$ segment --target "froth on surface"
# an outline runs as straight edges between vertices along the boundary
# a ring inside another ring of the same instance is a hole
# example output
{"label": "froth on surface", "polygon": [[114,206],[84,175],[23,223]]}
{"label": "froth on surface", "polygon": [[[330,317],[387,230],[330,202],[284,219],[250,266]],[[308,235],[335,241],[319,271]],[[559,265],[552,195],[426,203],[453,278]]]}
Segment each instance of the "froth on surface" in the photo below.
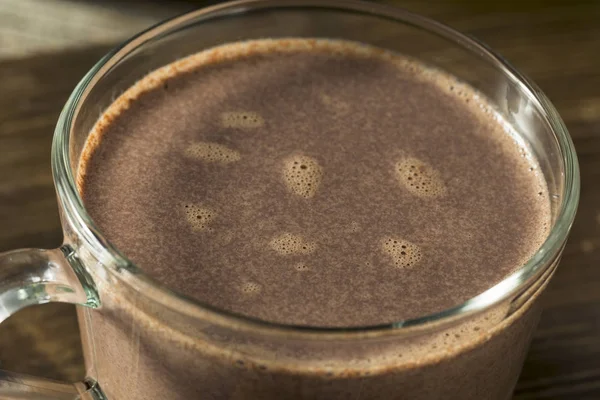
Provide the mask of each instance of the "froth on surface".
{"label": "froth on surface", "polygon": [[294,265],[294,268],[298,271],[302,272],[305,271],[307,271],[311,268],[305,263],[298,263]]}
{"label": "froth on surface", "polygon": [[[546,234],[539,226],[550,223],[547,191],[544,180],[528,169],[537,162],[518,153],[518,147],[487,103],[468,86],[458,84],[455,78],[397,54],[355,43],[332,40],[257,40],[221,46],[186,58],[154,72],[125,92],[105,113],[86,142],[77,181],[88,211],[108,239],[152,276],[170,288],[220,308],[270,321],[317,326],[362,326],[424,315],[456,304],[478,294],[523,263]],[[191,142],[222,142],[243,156],[225,169],[181,157]],[[420,201],[427,191],[408,185],[422,174],[398,174],[396,163],[406,154],[428,161],[425,187],[438,181],[445,194]],[[291,232],[318,243],[319,249],[311,254],[278,252],[269,243],[281,232]],[[418,243],[426,253],[417,264],[395,251],[382,251],[381,238],[389,234]],[[231,276],[247,276],[250,267],[253,281],[265,289],[256,303],[241,296],[242,283]],[[237,110],[251,110],[261,116],[262,125],[223,125],[223,114],[236,112],[235,123],[245,120]],[[201,212],[190,210],[173,224],[171,211],[183,201],[193,201]],[[313,173],[304,176],[284,161],[304,156]],[[358,112],[339,113],[327,108],[339,100]],[[175,248],[179,252],[177,265],[165,267]],[[400,266],[412,265],[410,273],[397,273],[394,253]],[[311,272],[295,272],[298,261],[306,262]],[[177,152],[162,151],[165,140],[172,141]],[[464,219],[472,234],[467,241],[461,223]],[[185,222],[201,228],[190,234]],[[163,90],[163,82],[182,90]],[[223,97],[217,101],[205,93],[217,93]],[[398,126],[402,126],[402,143],[398,139]],[[319,98],[320,92],[330,94],[330,99]]]}
{"label": "froth on surface", "polygon": [[262,116],[255,112],[247,111],[229,111],[221,113],[221,123],[223,127],[231,128],[252,129],[261,128],[264,124],[264,120]]}
{"label": "froth on surface", "polygon": [[210,224],[214,219],[216,217],[216,213],[210,208],[206,207],[202,205],[194,204],[185,204],[184,209],[187,220],[194,230],[199,231],[211,230]]}
{"label": "froth on surface", "polygon": [[428,164],[416,158],[405,158],[395,164],[396,173],[399,183],[410,192],[418,196],[428,198],[433,198],[443,196],[446,192],[446,187],[440,176],[439,172],[434,169]]}
{"label": "froth on surface", "polygon": [[206,162],[227,164],[238,161],[242,157],[238,151],[231,149],[224,145],[210,142],[196,142],[189,145],[185,151],[185,154],[189,157],[201,160]]}
{"label": "froth on surface", "polygon": [[297,154],[285,159],[283,165],[283,178],[286,185],[290,191],[296,195],[306,198],[312,198],[317,192],[323,176],[323,171],[316,159],[305,155]]}
{"label": "froth on surface", "polygon": [[359,223],[355,221],[352,221],[348,229],[349,232],[356,233],[361,231],[361,227]]}
{"label": "froth on surface", "polygon": [[242,285],[241,289],[243,293],[248,294],[257,294],[261,292],[262,288],[260,284],[253,282],[246,282]]}
{"label": "froth on surface", "polygon": [[381,248],[391,259],[396,268],[411,268],[417,265],[421,261],[422,253],[419,246],[401,238],[393,237],[386,237],[381,240]]}
{"label": "froth on surface", "polygon": [[316,245],[314,242],[306,241],[302,236],[290,233],[284,233],[275,237],[269,243],[272,249],[281,255],[309,254],[315,251]]}

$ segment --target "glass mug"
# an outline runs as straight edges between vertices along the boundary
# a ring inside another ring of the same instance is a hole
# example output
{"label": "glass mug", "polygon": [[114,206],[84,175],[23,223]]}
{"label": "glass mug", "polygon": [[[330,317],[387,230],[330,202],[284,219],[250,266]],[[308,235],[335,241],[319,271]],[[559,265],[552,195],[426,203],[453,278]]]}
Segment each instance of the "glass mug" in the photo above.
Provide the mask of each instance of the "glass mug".
{"label": "glass mug", "polygon": [[[497,400],[510,398],[540,313],[539,296],[556,268],[576,212],[579,195],[578,163],[572,142],[556,110],[537,87],[486,46],[434,21],[388,6],[342,0],[270,1],[231,2],[180,16],[149,29],[116,48],[95,65],[74,90],[58,120],[52,148],[52,166],[64,234],[64,244],[56,250],[21,249],[0,255],[0,322],[25,306],[53,301],[77,304],[83,340],[87,379],[75,384],[61,383],[0,371],[0,398],[5,399],[248,399],[424,399]],[[324,37],[358,41],[405,54],[447,71],[486,95],[504,118],[520,132],[523,144],[537,157],[551,195],[552,227],[549,237],[525,265],[488,290],[458,306],[434,314],[384,325],[345,329],[278,325],[230,313],[179,295],[149,278],[104,238],[87,213],[75,185],[81,150],[95,121],[116,96],[152,70],[193,53],[225,43],[266,37]]]}

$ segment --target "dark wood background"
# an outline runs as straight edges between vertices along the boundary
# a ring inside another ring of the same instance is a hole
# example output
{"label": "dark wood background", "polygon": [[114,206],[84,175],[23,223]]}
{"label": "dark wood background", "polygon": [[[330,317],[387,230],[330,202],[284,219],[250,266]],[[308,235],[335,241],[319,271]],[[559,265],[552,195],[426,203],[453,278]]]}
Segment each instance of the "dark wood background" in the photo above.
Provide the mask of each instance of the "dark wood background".
{"label": "dark wood background", "polygon": [[[424,2],[406,0],[395,2],[480,38],[504,55],[517,67],[533,78],[557,106],[572,134],[580,157],[582,184],[580,209],[562,263],[545,296],[545,312],[536,334],[515,394],[515,399],[600,399],[600,210],[600,3],[578,1],[499,1],[494,3],[459,0],[452,2]],[[108,45],[80,46],[76,49],[36,53],[14,59],[0,59],[0,251],[23,247],[56,247],[62,240],[50,170],[50,145],[54,126],[59,112],[77,81],[109,49]],[[76,380],[83,377],[82,358],[74,309],[71,305],[54,304],[30,308],[20,312],[0,326],[0,367],[57,379]]]}

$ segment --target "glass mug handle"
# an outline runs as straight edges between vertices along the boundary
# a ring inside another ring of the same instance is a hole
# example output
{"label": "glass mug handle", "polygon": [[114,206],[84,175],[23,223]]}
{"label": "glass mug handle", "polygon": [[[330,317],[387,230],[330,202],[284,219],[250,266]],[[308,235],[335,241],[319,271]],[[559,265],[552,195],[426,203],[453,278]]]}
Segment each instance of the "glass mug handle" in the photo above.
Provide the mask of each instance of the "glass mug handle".
{"label": "glass mug handle", "polygon": [[[70,246],[65,245],[53,250],[25,249],[0,253],[0,323],[19,310],[27,306],[55,302],[64,302],[96,308],[100,305],[98,295],[91,278],[78,260],[74,251]],[[91,379],[73,384],[62,383],[0,370],[0,398],[6,400],[106,400],[97,383]]]}

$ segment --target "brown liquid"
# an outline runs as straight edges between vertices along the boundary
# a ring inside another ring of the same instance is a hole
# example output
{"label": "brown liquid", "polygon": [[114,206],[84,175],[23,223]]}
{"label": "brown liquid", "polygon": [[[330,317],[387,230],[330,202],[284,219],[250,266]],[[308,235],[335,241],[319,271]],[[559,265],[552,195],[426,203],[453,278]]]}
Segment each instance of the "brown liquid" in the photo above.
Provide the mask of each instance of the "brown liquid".
{"label": "brown liquid", "polygon": [[[292,40],[251,42],[206,52],[157,72],[137,84],[106,112],[88,141],[78,182],[88,211],[107,238],[152,277],[176,291],[216,307],[273,322],[302,325],[349,327],[393,322],[436,312],[460,303],[492,286],[528,259],[544,237],[549,221],[549,199],[535,164],[517,144],[486,103],[475,92],[446,75],[399,56],[346,42]],[[114,398],[143,398],[150,388],[162,398],[186,398],[203,393],[206,398],[347,398],[366,382],[364,376],[340,372],[337,362],[329,373],[310,373],[291,357],[252,366],[251,359],[229,360],[225,353],[208,355],[204,341],[181,338],[156,321],[148,322],[132,308],[108,297],[106,312],[92,313],[95,345],[100,382]],[[455,384],[460,399],[484,399],[491,383],[511,388],[537,313],[498,325],[507,310],[501,309],[466,325],[434,335],[427,342],[412,341],[352,356],[355,369],[369,374],[365,398],[435,399]],[[459,372],[479,380],[496,379],[479,387],[460,389]],[[487,371],[475,372],[481,359],[493,363],[506,351],[515,355]],[[129,370],[146,383],[131,388],[131,374],[117,375],[114,369]],[[501,332],[484,346],[480,331]],[[136,327],[137,347],[133,349],[127,325]],[[437,355],[437,348],[446,347],[445,355]],[[417,387],[424,378],[429,388]]]}

